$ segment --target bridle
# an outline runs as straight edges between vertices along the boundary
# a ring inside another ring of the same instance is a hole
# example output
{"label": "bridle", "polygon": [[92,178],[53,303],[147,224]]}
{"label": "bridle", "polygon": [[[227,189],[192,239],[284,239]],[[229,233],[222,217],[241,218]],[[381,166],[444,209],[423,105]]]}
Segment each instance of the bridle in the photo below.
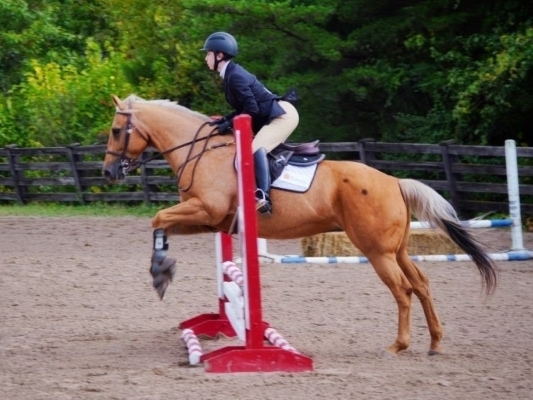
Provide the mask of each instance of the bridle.
{"label": "bridle", "polygon": [[[127,149],[130,141],[130,137],[134,129],[131,119],[132,111],[127,111],[117,110],[115,114],[122,115],[126,115],[127,119],[125,133],[124,146],[122,152],[117,152],[106,149],[106,153],[120,158],[120,167],[124,176],[145,164],[155,159],[163,156],[181,148],[189,146],[189,150],[185,160],[177,169],[176,173],[179,190],[183,192],[187,191],[191,188],[197,165],[203,154],[210,150],[234,144],[233,140],[212,145],[208,148],[208,142],[210,138],[219,135],[218,130],[216,127],[211,130],[207,136],[198,137],[202,129],[207,125],[209,125],[209,121],[203,123],[196,132],[192,140],[155,154],[147,158],[141,160],[128,158],[126,156]],[[184,188],[179,187],[179,183],[182,175],[187,164],[195,159],[195,161],[190,182],[188,186]],[[201,151],[195,155],[191,155],[194,143],[204,141]],[[151,143],[149,139],[138,130],[136,131],[147,143]]]}
{"label": "bridle", "polygon": [[[123,149],[121,153],[109,150],[106,150],[106,154],[110,154],[114,156],[119,157],[121,166],[122,172],[125,176],[130,172],[137,168],[141,165],[140,162],[137,166],[138,161],[126,157],[126,154],[130,139],[130,137],[133,131],[133,125],[131,119],[132,111],[116,111],[116,115],[127,115],[127,120],[124,138],[124,144]],[[149,144],[149,139],[139,132],[139,135]]]}

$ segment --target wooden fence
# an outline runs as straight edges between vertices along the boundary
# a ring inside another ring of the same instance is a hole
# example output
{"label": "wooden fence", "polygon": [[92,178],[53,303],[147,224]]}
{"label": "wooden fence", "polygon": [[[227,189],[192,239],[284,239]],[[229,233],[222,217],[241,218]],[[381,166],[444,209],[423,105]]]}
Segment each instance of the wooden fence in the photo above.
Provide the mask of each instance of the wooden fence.
{"label": "wooden fence", "polygon": [[[72,145],[67,147],[47,148],[19,148],[13,145],[0,150],[0,203],[61,202],[84,204],[94,202],[142,202],[146,203],[179,201],[175,179],[165,160],[153,160],[143,165],[138,172],[129,176],[119,185],[108,185],[101,172],[105,149],[104,145],[84,146]],[[331,159],[347,159],[365,163],[386,173],[402,178],[413,178],[422,181],[435,189],[450,201],[463,217],[484,212],[508,213],[505,147],[456,145],[451,142],[436,144],[386,143],[363,140],[358,142],[336,143],[321,143],[320,148]],[[533,215],[533,147],[518,147],[519,188],[522,214]],[[148,158],[153,152],[148,151],[142,156]]]}

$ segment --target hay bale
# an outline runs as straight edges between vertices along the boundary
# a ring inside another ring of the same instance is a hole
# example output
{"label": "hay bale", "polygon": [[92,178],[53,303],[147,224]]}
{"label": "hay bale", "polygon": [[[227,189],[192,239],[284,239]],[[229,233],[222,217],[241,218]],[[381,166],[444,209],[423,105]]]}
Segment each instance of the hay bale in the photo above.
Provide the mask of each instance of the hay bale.
{"label": "hay bale", "polygon": [[[344,232],[329,232],[302,238],[301,243],[303,256],[308,257],[312,257],[335,256],[339,257],[346,256],[361,256],[362,252],[353,245]],[[410,231],[408,247],[408,253],[411,255],[428,255],[451,254],[461,254],[465,252],[446,236],[439,231],[431,229],[417,229]]]}

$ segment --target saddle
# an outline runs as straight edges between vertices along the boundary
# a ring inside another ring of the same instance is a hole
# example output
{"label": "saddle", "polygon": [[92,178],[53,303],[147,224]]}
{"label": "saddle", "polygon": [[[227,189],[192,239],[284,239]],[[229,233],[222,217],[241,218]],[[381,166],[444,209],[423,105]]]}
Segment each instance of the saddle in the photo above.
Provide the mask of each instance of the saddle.
{"label": "saddle", "polygon": [[268,155],[271,178],[272,182],[276,180],[281,174],[286,165],[291,165],[301,167],[305,167],[320,163],[321,161],[325,159],[325,154],[319,152],[319,140],[299,144],[283,143],[272,150]]}

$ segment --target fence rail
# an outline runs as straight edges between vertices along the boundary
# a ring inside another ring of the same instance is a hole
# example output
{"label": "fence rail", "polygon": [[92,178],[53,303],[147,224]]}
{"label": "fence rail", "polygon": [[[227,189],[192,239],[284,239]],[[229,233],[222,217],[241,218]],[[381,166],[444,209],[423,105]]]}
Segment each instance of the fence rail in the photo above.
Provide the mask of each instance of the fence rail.
{"label": "fence rail", "polygon": [[[178,202],[179,198],[174,175],[165,160],[153,160],[144,164],[138,173],[128,176],[121,185],[110,186],[100,173],[105,152],[105,145],[79,146],[75,144],[67,147],[41,148],[19,148],[11,145],[0,150],[0,203],[54,202],[83,203],[100,202]],[[437,144],[387,143],[364,140],[357,142],[321,143],[319,148],[331,158],[346,159],[365,163],[386,173],[402,178],[414,178],[426,183],[447,198],[462,215],[483,212],[496,212],[507,213],[509,209],[507,193],[505,150],[504,146],[467,146],[446,142]],[[523,214],[533,215],[533,147],[517,147],[520,200]],[[153,148],[142,155],[146,158],[153,154]]]}

